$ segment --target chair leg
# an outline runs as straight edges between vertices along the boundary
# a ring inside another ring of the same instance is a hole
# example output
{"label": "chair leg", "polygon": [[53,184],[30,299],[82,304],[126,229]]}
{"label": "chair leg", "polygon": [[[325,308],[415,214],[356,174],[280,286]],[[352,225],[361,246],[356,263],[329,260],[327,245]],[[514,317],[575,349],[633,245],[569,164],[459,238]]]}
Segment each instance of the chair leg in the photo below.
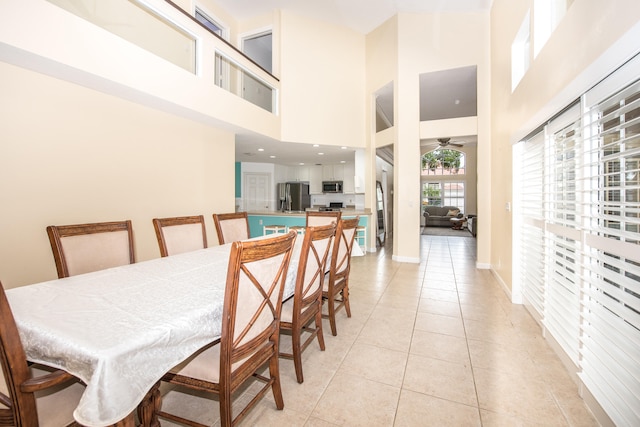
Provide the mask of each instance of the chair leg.
{"label": "chair leg", "polygon": [[329,318],[332,335],[335,336],[337,335],[336,323],[335,314],[335,295],[329,295],[331,296],[327,299],[328,307],[328,316]]}
{"label": "chair leg", "polygon": [[303,377],[301,356],[301,336],[302,330],[298,327],[292,327],[292,352],[297,382],[302,384],[304,380]]}
{"label": "chair leg", "polygon": [[230,388],[225,386],[219,393],[220,419],[221,426],[226,427],[231,427],[233,423],[232,410],[232,402]]}
{"label": "chair leg", "polygon": [[281,410],[284,408],[284,404],[281,387],[279,371],[279,356],[276,345],[276,350],[274,354],[271,358],[269,364],[269,369],[271,378],[273,381],[272,386],[272,390],[277,409]]}
{"label": "chair leg", "polygon": [[349,289],[348,284],[343,288],[342,295],[342,296],[345,308],[347,315],[347,317],[351,317],[350,303],[349,298]]}
{"label": "chair leg", "polygon": [[322,309],[321,304],[316,314],[315,319],[315,323],[316,333],[318,341],[321,351],[325,351],[325,346],[323,334],[322,323]]}

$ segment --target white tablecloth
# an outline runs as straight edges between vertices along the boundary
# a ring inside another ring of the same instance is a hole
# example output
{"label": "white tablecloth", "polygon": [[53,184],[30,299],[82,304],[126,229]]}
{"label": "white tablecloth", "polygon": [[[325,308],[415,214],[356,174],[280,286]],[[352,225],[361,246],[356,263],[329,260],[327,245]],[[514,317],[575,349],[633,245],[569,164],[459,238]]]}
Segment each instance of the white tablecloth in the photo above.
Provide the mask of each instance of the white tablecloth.
{"label": "white tablecloth", "polygon": [[[231,244],[227,244],[197,251],[8,290],[7,295],[29,360],[65,370],[82,379],[88,385],[73,415],[78,422],[87,426],[107,426],[125,418],[137,405],[162,375],[203,346],[220,337],[223,299]],[[288,273],[284,295],[293,295],[302,238],[296,242]]]}

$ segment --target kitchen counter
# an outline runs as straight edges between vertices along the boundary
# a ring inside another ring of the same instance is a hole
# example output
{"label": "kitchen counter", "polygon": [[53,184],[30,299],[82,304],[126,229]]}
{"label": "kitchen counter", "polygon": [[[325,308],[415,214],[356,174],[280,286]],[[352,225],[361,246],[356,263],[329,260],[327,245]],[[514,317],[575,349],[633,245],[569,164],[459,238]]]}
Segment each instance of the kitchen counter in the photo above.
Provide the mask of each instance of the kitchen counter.
{"label": "kitchen counter", "polygon": [[[277,225],[289,227],[296,226],[306,226],[306,211],[294,211],[290,212],[272,211],[255,211],[253,212],[248,212],[248,218],[251,237],[256,237],[264,234],[264,226],[268,226]],[[359,216],[359,225],[366,228],[365,232],[368,236],[368,225],[370,221],[371,212],[369,209],[363,210],[358,210],[342,209],[342,217],[345,218]],[[368,249],[375,252],[375,247]],[[312,209],[314,212],[318,209]]]}
{"label": "kitchen counter", "polygon": [[[306,217],[306,211],[255,211],[251,212],[248,212],[248,216],[283,216],[287,217],[296,216]],[[360,210],[342,209],[342,216],[354,216],[358,215],[363,216],[370,216],[372,212],[368,209],[364,210]],[[310,211],[318,211],[318,209],[307,209]]]}

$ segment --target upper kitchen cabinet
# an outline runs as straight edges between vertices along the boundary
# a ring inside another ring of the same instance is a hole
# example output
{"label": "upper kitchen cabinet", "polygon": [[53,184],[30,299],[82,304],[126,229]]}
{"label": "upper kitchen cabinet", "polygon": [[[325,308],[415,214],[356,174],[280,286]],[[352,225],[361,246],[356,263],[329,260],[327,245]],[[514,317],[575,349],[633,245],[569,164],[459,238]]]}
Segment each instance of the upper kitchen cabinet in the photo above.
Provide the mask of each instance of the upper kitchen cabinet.
{"label": "upper kitchen cabinet", "polygon": [[280,183],[287,182],[289,179],[289,167],[282,165],[278,165],[276,164],[274,168],[274,177],[275,183]]}
{"label": "upper kitchen cabinet", "polygon": [[360,194],[365,193],[365,150],[360,148],[355,150],[354,179],[355,193]]}
{"label": "upper kitchen cabinet", "polygon": [[348,194],[355,194],[355,163],[345,163],[343,169],[343,193]]}
{"label": "upper kitchen cabinet", "polygon": [[298,166],[297,168],[298,172],[297,181],[300,181],[309,182],[310,178],[310,166],[309,166],[303,165],[305,166]]}
{"label": "upper kitchen cabinet", "polygon": [[323,165],[323,180],[328,181],[344,181],[344,164],[336,164],[334,165]]}
{"label": "upper kitchen cabinet", "polygon": [[323,192],[322,184],[323,178],[323,165],[314,165],[309,167],[309,186],[310,184],[309,190],[310,194],[322,194]]}
{"label": "upper kitchen cabinet", "polygon": [[310,178],[310,167],[305,165],[306,166],[291,166],[287,167],[287,177],[286,182],[309,182]]}

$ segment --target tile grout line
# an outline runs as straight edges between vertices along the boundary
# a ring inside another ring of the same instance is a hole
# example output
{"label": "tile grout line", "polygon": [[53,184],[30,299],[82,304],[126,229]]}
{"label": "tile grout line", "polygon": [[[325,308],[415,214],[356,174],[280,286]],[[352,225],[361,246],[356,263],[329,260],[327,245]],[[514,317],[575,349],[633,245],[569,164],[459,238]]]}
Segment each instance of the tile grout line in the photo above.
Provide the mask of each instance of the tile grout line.
{"label": "tile grout line", "polygon": [[[480,421],[480,425],[482,426],[482,415],[479,402],[478,390],[476,382],[476,378],[470,351],[469,344],[469,340],[466,327],[464,320],[464,315],[461,306],[460,294],[457,281],[456,271],[455,266],[453,269],[454,281],[456,289],[456,294],[458,302],[458,306],[463,329],[464,333],[465,341],[467,351],[467,355],[469,359],[469,366],[471,371],[474,388],[474,391],[477,405],[476,408],[478,412],[478,416]],[[448,246],[450,255],[452,259],[452,266],[453,264],[453,256],[451,256],[451,248],[449,244],[449,239],[447,239]]]}

